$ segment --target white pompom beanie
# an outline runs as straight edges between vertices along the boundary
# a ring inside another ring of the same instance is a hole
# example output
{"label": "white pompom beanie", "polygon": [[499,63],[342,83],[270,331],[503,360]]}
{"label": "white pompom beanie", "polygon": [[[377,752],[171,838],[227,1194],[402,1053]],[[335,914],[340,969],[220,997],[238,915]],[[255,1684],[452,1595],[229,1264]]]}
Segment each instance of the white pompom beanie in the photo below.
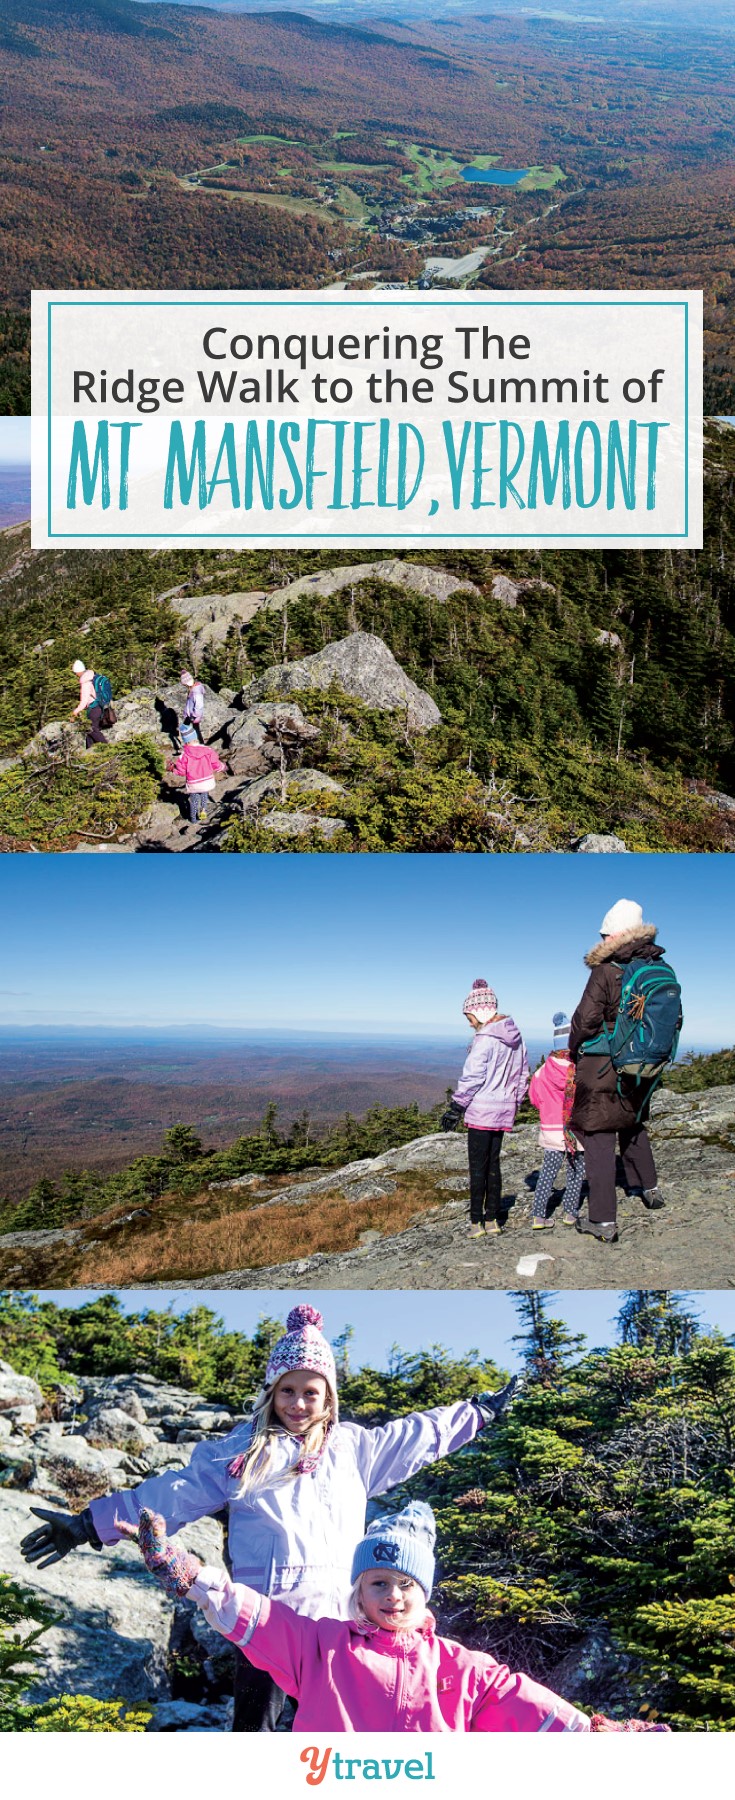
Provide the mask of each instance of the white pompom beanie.
{"label": "white pompom beanie", "polygon": [[614,936],[644,925],[642,907],[637,903],[627,899],[620,899],[608,911],[601,922],[600,931],[600,936]]}

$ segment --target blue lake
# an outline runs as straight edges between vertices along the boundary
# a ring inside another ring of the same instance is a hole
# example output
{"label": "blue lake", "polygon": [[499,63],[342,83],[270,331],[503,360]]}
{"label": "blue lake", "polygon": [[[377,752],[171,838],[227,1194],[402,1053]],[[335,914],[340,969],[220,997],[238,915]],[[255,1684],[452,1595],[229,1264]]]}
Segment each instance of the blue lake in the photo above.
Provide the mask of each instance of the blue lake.
{"label": "blue lake", "polygon": [[461,170],[461,177],[468,182],[472,182],[505,186],[515,185],[530,171],[526,169],[514,170],[503,170],[495,168],[485,170],[467,166]]}
{"label": "blue lake", "polygon": [[26,465],[0,465],[0,529],[29,520],[31,509],[30,480],[30,468]]}

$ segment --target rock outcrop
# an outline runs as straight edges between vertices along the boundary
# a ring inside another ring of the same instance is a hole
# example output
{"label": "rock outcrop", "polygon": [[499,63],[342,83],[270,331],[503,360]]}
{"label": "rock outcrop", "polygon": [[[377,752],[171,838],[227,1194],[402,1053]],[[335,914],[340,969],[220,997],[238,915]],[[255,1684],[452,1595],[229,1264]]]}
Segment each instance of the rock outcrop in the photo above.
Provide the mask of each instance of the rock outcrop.
{"label": "rock outcrop", "polygon": [[413,730],[427,731],[440,722],[441,714],[431,696],[419,688],[405,673],[383,641],[370,633],[357,631],[308,657],[268,669],[243,691],[240,704],[246,709],[267,698],[280,697],[299,690],[325,690],[335,683],[348,694],[370,706],[389,711],[405,711]]}
{"label": "rock outcrop", "polygon": [[[237,1655],[188,1605],[173,1606],[146,1572],[135,1546],[124,1542],[108,1552],[85,1547],[44,1571],[23,1563],[19,1540],[38,1523],[30,1509],[39,1502],[79,1511],[97,1493],[134,1485],[148,1474],[185,1464],[195,1441],[228,1433],[238,1416],[195,1393],[144,1375],[125,1374],[98,1378],[80,1377],[78,1385],[57,1390],[49,1407],[36,1383],[0,1362],[0,1416],[12,1429],[0,1433],[0,1569],[59,1607],[60,1619],[40,1639],[40,1663],[29,1685],[28,1699],[42,1700],[69,1692],[151,1707],[151,1731],[220,1731],[229,1728],[234,1663]],[[212,1518],[185,1527],[184,1542],[205,1561],[221,1563],[223,1554],[222,1527]]]}
{"label": "rock outcrop", "polygon": [[480,591],[472,581],[454,576],[444,571],[423,565],[409,563],[395,557],[379,561],[341,567],[301,577],[269,594],[265,603],[268,608],[282,609],[287,603],[307,597],[327,597],[370,580],[377,580],[399,588],[430,596],[444,602],[456,591],[470,592],[477,596]]}
{"label": "rock outcrop", "polygon": [[[324,1253],[256,1270],[244,1268],[172,1284],[183,1288],[286,1289],[304,1284],[333,1289],[513,1288],[519,1286],[519,1259],[539,1246],[531,1231],[532,1194],[540,1164],[537,1124],[522,1124],[505,1143],[503,1153],[503,1192],[508,1208],[508,1222],[501,1237],[467,1241],[467,1149],[464,1134],[429,1135],[389,1152],[263,1195],[256,1207],[302,1207],[319,1195],[331,1191],[352,1202],[396,1191],[403,1177],[418,1173],[428,1179],[413,1223],[393,1236],[368,1232],[359,1248],[339,1254]],[[556,1224],[543,1238],[543,1251],[550,1256],[536,1278],[545,1288],[669,1287],[716,1288],[735,1284],[735,1247],[731,1224],[735,1177],[735,1084],[688,1095],[661,1088],[655,1096],[650,1130],[666,1205],[662,1212],[647,1212],[638,1197],[618,1192],[620,1237],[611,1247]]]}

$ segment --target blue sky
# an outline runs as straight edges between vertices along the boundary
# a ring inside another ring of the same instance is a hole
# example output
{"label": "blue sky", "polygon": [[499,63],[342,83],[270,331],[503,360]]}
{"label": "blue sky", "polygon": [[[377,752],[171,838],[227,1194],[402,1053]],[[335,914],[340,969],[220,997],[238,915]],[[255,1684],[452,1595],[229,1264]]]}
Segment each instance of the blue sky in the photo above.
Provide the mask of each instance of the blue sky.
{"label": "blue sky", "polygon": [[0,465],[30,465],[30,416],[0,418]]}
{"label": "blue sky", "polygon": [[[349,1323],[354,1329],[351,1357],[354,1368],[366,1363],[381,1367],[394,1343],[409,1352],[439,1344],[458,1356],[474,1348],[510,1371],[518,1366],[519,1352],[510,1339],[521,1329],[510,1294],[500,1291],[343,1293],[310,1291],[300,1294],[277,1291],[231,1292],[130,1290],[117,1295],[126,1311],[165,1310],[171,1302],[177,1313],[203,1303],[223,1318],[227,1326],[250,1334],[263,1315],[284,1320],[290,1307],[304,1298],[323,1312],[326,1334],[333,1340]],[[618,1291],[587,1290],[560,1294],[550,1306],[554,1317],[587,1337],[589,1348],[616,1342],[614,1321],[623,1297]],[[718,1326],[728,1336],[735,1332],[735,1292],[709,1292],[690,1295],[687,1302],[703,1325]],[[96,1290],[75,1291],[44,1291],[44,1298],[65,1306],[82,1305],[99,1296]]]}
{"label": "blue sky", "polygon": [[685,1041],[701,1047],[729,1045],[735,1037],[735,971],[728,932],[735,899],[735,858],[722,856],[325,856],[221,857],[215,870],[210,858],[80,858],[51,856],[2,859],[2,933],[6,954],[0,993],[0,1022],[11,1024],[174,1026],[190,1021],[230,1028],[336,1029],[387,1034],[428,1031],[455,1038],[462,1031],[461,1004],[474,978],[482,975],[496,988],[501,1009],[512,1012],[529,1038],[546,1038],[554,1010],[572,1011],[584,984],[583,953],[596,939],[603,912],[621,895],[641,901],[645,917],[656,921],[685,991]]}

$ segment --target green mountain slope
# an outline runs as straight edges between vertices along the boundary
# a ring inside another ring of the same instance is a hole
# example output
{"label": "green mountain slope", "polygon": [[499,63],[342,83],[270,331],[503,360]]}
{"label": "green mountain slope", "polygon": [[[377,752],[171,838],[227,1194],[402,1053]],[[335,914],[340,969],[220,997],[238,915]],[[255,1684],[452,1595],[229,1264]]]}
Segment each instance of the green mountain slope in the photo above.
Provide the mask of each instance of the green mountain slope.
{"label": "green mountain slope", "polygon": [[[337,694],[306,693],[297,698],[320,735],[309,758],[347,791],[310,798],[310,810],[345,821],[334,849],[568,849],[587,832],[618,833],[630,849],[720,850],[735,844],[735,810],[715,796],[735,789],[735,430],[711,424],[707,431],[705,548],[699,552],[474,552],[421,550],[401,560],[445,571],[466,584],[442,599],[371,576],[327,596],[300,596],[278,610],[262,608],[199,659],[199,671],[214,689],[236,693],[272,666],[306,657],[358,630],[381,638],[410,677],[437,702],[443,723],[419,737],[407,732],[399,717]],[[17,527],[0,536],[0,752],[15,754],[49,721],[69,716],[77,692],[70,665],[77,655],[110,673],[116,696],[175,680],[187,647],[186,627],[167,596],[182,583],[193,593],[281,590],[295,578],[344,564],[345,554],[296,549],[284,561],[268,552],[32,552]],[[162,768],[141,740],[94,753],[82,765],[62,761],[39,780],[13,769],[0,772],[3,847],[64,848],[84,829],[103,838],[125,828],[156,795]],[[273,836],[243,820],[239,804],[227,831],[218,826],[216,849],[274,849]]]}

